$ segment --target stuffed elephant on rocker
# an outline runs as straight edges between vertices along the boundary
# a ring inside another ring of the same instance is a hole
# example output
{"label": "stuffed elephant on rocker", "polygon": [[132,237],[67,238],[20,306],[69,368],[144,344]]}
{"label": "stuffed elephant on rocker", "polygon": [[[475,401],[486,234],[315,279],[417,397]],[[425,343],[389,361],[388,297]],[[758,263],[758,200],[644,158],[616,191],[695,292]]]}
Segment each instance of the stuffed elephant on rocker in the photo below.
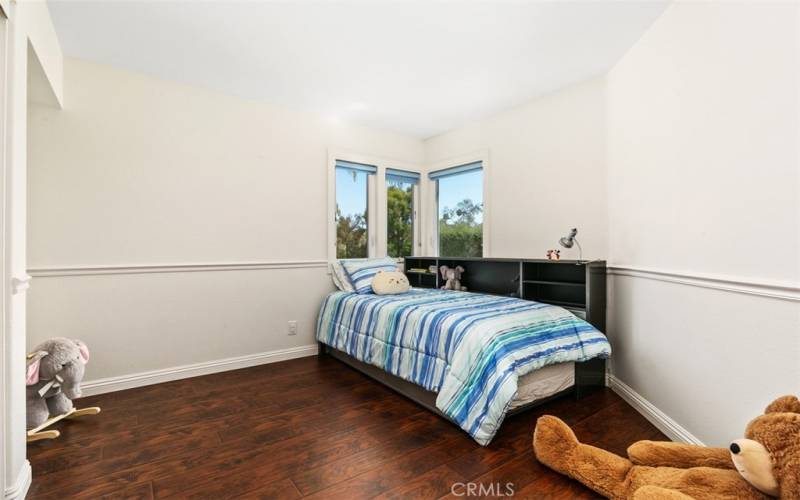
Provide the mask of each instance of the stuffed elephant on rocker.
{"label": "stuffed elephant on rocker", "polygon": [[81,397],[80,384],[84,376],[85,366],[89,359],[89,349],[82,341],[60,337],[50,339],[36,346],[32,353],[28,355],[26,377],[27,429],[37,428],[50,417],[67,413],[73,409],[72,399]]}

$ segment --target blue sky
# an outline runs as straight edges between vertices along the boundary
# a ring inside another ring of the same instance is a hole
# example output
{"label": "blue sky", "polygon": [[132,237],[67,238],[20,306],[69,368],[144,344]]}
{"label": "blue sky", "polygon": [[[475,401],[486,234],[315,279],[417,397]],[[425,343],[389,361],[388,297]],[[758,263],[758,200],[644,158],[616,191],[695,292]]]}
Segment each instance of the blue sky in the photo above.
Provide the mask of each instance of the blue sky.
{"label": "blue sky", "polygon": [[353,178],[353,172],[349,170],[341,168],[336,168],[336,200],[343,216],[358,214],[362,214],[366,211],[367,201],[367,173],[363,172],[356,172],[355,181]]}
{"label": "blue sky", "polygon": [[[453,208],[461,201],[465,199],[470,199],[477,203],[482,203],[482,171],[479,170],[458,175],[443,178],[439,180],[439,214],[440,218],[445,208]],[[482,214],[476,217],[476,222],[482,223]]]}
{"label": "blue sky", "polygon": [[[482,171],[476,171],[445,178],[439,180],[439,210],[440,216],[444,208],[453,208],[461,201],[468,198],[476,202],[482,203]],[[367,174],[363,172],[358,172],[354,181],[352,172],[344,169],[336,169],[336,183],[337,203],[343,215],[363,214],[366,209],[367,197]],[[477,222],[482,222],[482,216],[478,216]]]}

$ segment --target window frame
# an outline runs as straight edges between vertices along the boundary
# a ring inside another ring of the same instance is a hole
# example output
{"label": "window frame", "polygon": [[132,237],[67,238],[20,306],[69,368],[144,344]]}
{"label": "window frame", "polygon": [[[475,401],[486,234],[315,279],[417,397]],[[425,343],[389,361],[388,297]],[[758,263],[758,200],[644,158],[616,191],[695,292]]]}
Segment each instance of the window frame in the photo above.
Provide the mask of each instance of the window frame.
{"label": "window frame", "polygon": [[[337,158],[334,162],[333,170],[334,194],[336,190],[338,165],[340,161],[347,163],[353,163],[367,167],[372,167],[376,170],[367,174],[366,179],[366,189],[367,237],[367,258],[373,257],[375,253],[376,224],[374,220],[375,192],[376,177],[378,174],[377,167],[374,165]],[[336,217],[335,212],[337,203],[335,197],[333,206],[334,212],[333,218],[334,236],[334,256],[338,258],[337,252],[336,231]]]}
{"label": "window frame", "polygon": [[426,171],[423,181],[426,185],[427,195],[423,209],[426,231],[426,240],[425,251],[431,256],[440,256],[439,249],[439,219],[438,201],[439,195],[439,185],[438,180],[428,178],[430,173],[472,163],[481,162],[483,176],[482,194],[483,198],[482,257],[491,257],[491,212],[490,189],[491,168],[488,150],[481,150],[438,162],[430,166]]}
{"label": "window frame", "polygon": [[425,193],[424,180],[427,175],[425,168],[420,165],[362,154],[350,151],[329,149],[327,165],[327,257],[329,262],[336,261],[336,226],[335,222],[336,202],[336,160],[375,166],[377,171],[368,178],[368,258],[387,256],[388,225],[386,171],[388,169],[401,170],[420,174],[420,181],[415,188],[417,192],[414,198],[414,240],[412,250],[414,257],[423,254],[424,247],[422,240],[424,221],[420,214],[424,213],[422,202]]}
{"label": "window frame", "polygon": [[[422,171],[407,170],[403,168],[387,167],[384,174],[384,183],[389,174],[388,170],[401,171],[418,174],[417,182],[412,185],[412,252],[411,256],[421,256],[422,247],[421,218],[421,187],[423,175]],[[389,258],[388,251],[388,186],[384,186],[384,196],[386,196],[385,211],[384,218],[386,222],[386,242],[387,246],[386,253]],[[404,257],[398,255],[398,259]]]}

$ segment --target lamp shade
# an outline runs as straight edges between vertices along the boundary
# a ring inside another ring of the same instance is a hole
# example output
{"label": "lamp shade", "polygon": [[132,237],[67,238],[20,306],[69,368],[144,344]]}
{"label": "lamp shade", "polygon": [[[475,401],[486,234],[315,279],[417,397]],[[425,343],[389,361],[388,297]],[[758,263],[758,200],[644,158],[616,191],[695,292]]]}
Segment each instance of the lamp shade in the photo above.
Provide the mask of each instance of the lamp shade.
{"label": "lamp shade", "polygon": [[577,228],[572,228],[567,236],[560,238],[559,242],[562,247],[568,248],[572,248],[575,241],[575,238],[577,234]]}

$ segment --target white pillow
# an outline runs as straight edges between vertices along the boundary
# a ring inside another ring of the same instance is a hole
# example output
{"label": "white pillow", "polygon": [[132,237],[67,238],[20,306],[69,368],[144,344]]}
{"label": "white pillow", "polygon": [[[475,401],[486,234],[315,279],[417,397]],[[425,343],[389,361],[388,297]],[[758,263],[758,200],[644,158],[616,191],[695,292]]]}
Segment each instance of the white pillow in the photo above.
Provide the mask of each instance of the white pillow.
{"label": "white pillow", "polygon": [[335,269],[334,268],[335,264],[331,261],[329,270],[331,275],[331,278],[333,282],[337,289],[341,291],[343,290],[343,285],[342,285],[340,280],[336,273]]}
{"label": "white pillow", "polygon": [[341,263],[349,277],[349,280],[355,290],[355,293],[362,294],[373,293],[372,286],[372,281],[375,275],[380,271],[398,271],[397,263],[393,258],[386,257],[384,258],[353,260],[346,260]]}
{"label": "white pillow", "polygon": [[334,260],[331,264],[331,274],[335,285],[339,290],[347,292],[353,292],[355,291],[347,273],[339,260]]}

